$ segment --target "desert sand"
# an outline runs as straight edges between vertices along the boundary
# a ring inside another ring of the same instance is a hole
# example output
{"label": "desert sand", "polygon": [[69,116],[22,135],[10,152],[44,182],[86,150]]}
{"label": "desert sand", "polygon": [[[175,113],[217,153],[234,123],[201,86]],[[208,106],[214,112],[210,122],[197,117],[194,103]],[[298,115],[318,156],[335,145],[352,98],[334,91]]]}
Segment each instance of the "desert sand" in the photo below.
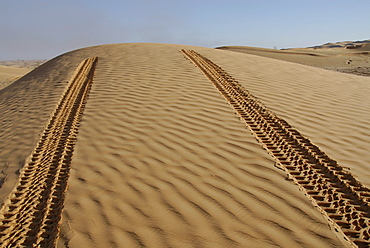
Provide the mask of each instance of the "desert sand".
{"label": "desert sand", "polygon": [[[0,198],[3,204],[0,214],[0,239],[4,246],[38,244],[44,247],[142,247],[334,247],[368,246],[370,232],[368,210],[370,179],[368,145],[370,141],[370,86],[368,77],[357,76],[254,55],[217,49],[177,45],[140,43],[136,44],[118,44],[84,48],[61,55],[47,62],[0,91],[0,183]],[[200,54],[212,62],[207,62],[193,54]],[[347,205],[351,212],[342,211]],[[329,188],[317,191],[322,185]],[[286,157],[287,151],[295,156]],[[223,68],[215,70],[215,64]]]}

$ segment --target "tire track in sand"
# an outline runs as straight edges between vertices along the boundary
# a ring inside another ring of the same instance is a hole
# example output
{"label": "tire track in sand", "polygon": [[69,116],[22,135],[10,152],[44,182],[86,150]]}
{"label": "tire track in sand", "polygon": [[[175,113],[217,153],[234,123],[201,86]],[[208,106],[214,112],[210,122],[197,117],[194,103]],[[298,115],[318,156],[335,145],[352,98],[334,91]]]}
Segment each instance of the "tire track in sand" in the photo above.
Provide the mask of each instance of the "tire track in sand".
{"label": "tire track in sand", "polygon": [[59,234],[59,224],[64,203],[64,197],[66,192],[71,160],[80,122],[91,86],[97,59],[97,57],[86,59],[82,61],[75,71],[66,90],[62,96],[42,135],[28,161],[22,169],[19,182],[2,207],[0,213],[0,239],[1,247],[54,247]]}
{"label": "tire track in sand", "polygon": [[256,138],[276,161],[276,165],[286,171],[290,179],[294,181],[326,218],[335,231],[344,238],[345,243],[353,247],[370,247],[370,190],[360,183],[350,172],[346,171],[316,146],[285,121],[270,111],[250,93],[220,67],[208,59],[192,50],[181,50],[181,52],[205,74],[241,117]]}

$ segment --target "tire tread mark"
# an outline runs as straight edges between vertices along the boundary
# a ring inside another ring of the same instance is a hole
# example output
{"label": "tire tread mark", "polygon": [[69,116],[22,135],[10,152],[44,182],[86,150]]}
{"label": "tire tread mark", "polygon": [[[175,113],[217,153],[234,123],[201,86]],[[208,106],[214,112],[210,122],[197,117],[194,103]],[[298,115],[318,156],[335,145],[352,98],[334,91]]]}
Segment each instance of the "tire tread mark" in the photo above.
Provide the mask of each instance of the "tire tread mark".
{"label": "tire tread mark", "polygon": [[86,58],[81,62],[75,71],[67,87],[48,122],[36,146],[22,170],[18,184],[6,200],[3,205],[0,211],[0,239],[1,247],[54,247],[59,233],[59,224],[64,203],[64,198],[66,192],[71,160],[80,122],[90,89],[98,57]]}
{"label": "tire tread mark", "polygon": [[350,172],[345,170],[297,130],[264,106],[260,101],[220,67],[205,57],[192,50],[181,50],[184,56],[188,59],[206,75],[213,84],[232,106],[259,142],[275,160],[275,165],[284,170],[287,174],[300,188],[310,200],[321,212],[336,232],[343,237],[344,244],[354,247],[370,247],[370,190],[359,182]]}

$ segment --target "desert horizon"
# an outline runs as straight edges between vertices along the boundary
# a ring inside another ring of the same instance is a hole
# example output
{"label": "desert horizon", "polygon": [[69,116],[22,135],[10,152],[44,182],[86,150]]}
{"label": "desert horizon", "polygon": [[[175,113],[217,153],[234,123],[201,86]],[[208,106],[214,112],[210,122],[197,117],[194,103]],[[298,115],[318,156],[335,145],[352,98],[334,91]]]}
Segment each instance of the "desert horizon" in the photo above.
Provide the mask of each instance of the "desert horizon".
{"label": "desert horizon", "polygon": [[49,60],[0,62],[0,244],[4,247],[370,247],[370,176],[369,172],[370,114],[370,40],[349,42],[333,42],[307,48],[275,49],[240,46],[205,47],[157,43],[122,43],[86,47],[61,54]]}
{"label": "desert horizon", "polygon": [[[243,46],[223,46],[215,47],[216,49],[220,49],[252,54],[278,59],[291,62],[299,63],[316,67],[348,73],[363,76],[370,76],[370,60],[367,55],[369,54],[370,46],[370,40],[364,40],[360,41],[353,41],[329,42],[322,45],[318,45],[310,47],[300,48],[290,48],[274,49],[257,47]],[[30,60],[18,59],[16,60],[6,60],[0,61],[0,89],[10,84],[18,79],[22,76],[49,60],[45,59]],[[311,57],[309,56],[321,57],[321,59],[317,59],[311,60],[303,57]],[[334,58],[339,56],[342,58]]]}

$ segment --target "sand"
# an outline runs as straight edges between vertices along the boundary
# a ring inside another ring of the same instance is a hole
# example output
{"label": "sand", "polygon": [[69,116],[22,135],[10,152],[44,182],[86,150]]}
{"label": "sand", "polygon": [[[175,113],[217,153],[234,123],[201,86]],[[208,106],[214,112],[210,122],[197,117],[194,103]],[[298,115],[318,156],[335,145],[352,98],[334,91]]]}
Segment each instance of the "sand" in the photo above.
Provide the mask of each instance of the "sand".
{"label": "sand", "polygon": [[[208,78],[181,53],[180,49],[191,49],[205,56],[220,66],[269,109],[287,121],[343,167],[347,167],[360,182],[369,187],[369,156],[366,151],[370,140],[369,124],[370,86],[367,78],[252,55],[206,48],[175,45],[142,44],[119,44],[85,48],[62,55],[44,64],[24,77],[0,91],[0,112],[1,118],[0,139],[0,163],[2,167],[0,197],[4,202],[17,182],[17,171],[23,166],[41,138],[46,125],[55,113],[54,111],[78,65],[86,58],[98,57],[90,92],[80,120],[76,124],[78,134],[74,146],[67,187],[60,226],[60,237],[56,241],[58,247],[317,247],[344,247],[349,245],[305,194],[269,154],[250,132],[245,123]],[[45,235],[37,240],[49,239]],[[50,224],[56,227],[58,220]]]}

